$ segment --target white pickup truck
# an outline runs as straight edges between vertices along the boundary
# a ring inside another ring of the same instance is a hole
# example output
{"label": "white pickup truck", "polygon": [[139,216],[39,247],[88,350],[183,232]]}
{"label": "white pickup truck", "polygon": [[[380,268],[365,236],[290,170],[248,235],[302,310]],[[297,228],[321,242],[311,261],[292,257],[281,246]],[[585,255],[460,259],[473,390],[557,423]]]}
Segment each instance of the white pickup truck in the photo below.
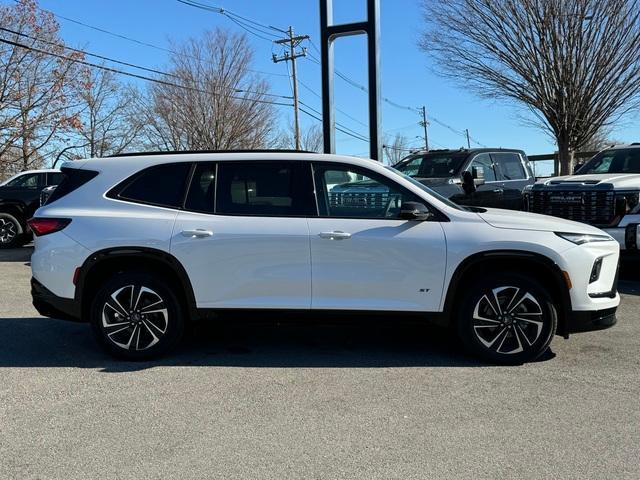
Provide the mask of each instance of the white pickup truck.
{"label": "white pickup truck", "polygon": [[525,194],[527,209],[533,212],[556,216],[589,224],[600,228],[617,240],[625,253],[637,253],[640,242],[639,232],[640,218],[640,143],[634,143],[629,145],[612,147],[604,150],[594,156],[573,175],[549,178],[537,182]]}

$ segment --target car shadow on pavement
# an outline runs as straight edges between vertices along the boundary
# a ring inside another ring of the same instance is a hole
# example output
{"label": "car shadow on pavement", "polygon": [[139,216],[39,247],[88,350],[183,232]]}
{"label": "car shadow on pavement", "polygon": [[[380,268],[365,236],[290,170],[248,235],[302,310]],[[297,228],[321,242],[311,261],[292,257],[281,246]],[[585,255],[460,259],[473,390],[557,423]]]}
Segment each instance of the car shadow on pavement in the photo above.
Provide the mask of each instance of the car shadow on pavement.
{"label": "car shadow on pavement", "polygon": [[28,247],[5,249],[0,249],[0,262],[30,262],[31,256],[33,252],[33,247],[29,246]]}
{"label": "car shadow on pavement", "polygon": [[[88,325],[43,318],[0,318],[0,336],[3,340],[3,347],[0,351],[0,368],[15,367],[61,367],[98,368],[105,372],[122,372],[143,370],[159,366],[203,366],[269,368],[344,368],[425,367],[474,367],[487,365],[465,354],[456,340],[447,331],[424,325],[324,325],[293,323],[198,323],[177,350],[156,361],[132,362],[115,360],[103,352],[96,343]],[[553,358],[553,352],[548,352],[541,361]]]}

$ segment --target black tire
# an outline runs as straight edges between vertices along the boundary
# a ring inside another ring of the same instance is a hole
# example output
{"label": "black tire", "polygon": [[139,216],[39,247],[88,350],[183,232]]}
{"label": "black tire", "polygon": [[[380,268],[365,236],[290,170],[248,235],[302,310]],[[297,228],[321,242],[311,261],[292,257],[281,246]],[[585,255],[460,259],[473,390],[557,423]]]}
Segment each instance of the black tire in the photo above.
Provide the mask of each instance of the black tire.
{"label": "black tire", "polygon": [[0,212],[0,249],[19,248],[28,242],[28,235],[26,235],[20,222],[16,217],[8,213]]}
{"label": "black tire", "polygon": [[484,278],[479,278],[469,284],[463,296],[457,316],[457,328],[459,337],[470,352],[492,363],[499,364],[515,365],[535,360],[547,350],[557,328],[557,311],[547,290],[536,280],[514,273],[496,273]]}
{"label": "black tire", "polygon": [[183,336],[185,323],[184,313],[179,300],[172,291],[172,287],[160,277],[146,273],[124,272],[115,275],[100,288],[94,298],[90,312],[90,321],[97,340],[106,351],[115,357],[128,360],[145,360],[159,357],[177,345]]}

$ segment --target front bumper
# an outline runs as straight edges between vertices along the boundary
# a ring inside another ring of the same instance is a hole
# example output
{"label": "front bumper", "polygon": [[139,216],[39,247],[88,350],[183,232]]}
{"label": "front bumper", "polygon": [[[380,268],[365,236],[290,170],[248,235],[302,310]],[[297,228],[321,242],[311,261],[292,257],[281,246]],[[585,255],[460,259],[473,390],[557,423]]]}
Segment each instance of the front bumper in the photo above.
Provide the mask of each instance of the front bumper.
{"label": "front bumper", "polygon": [[73,299],[64,298],[57,296],[32,277],[31,282],[31,286],[32,302],[38,313],[46,317],[81,322],[80,307],[79,302]]}
{"label": "front bumper", "polygon": [[567,323],[567,334],[601,330],[609,328],[616,324],[617,320],[616,315],[617,306],[609,309],[594,311],[572,311]]}

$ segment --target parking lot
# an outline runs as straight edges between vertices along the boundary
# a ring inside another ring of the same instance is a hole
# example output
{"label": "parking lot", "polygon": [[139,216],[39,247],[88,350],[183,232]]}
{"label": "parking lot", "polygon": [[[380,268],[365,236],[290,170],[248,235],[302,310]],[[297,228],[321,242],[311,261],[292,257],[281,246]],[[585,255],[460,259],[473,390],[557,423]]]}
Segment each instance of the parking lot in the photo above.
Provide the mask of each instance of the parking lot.
{"label": "parking lot", "polygon": [[443,332],[429,328],[380,326],[229,325],[200,327],[179,351],[159,362],[131,363],[114,361],[97,349],[88,326],[42,318],[32,309],[29,288],[29,249],[0,251],[0,478],[361,478],[613,478],[640,478],[640,320],[640,285],[627,268],[620,286],[623,296],[617,325],[611,330],[575,335],[568,341],[556,337],[543,361],[518,367],[488,367],[463,354]]}

